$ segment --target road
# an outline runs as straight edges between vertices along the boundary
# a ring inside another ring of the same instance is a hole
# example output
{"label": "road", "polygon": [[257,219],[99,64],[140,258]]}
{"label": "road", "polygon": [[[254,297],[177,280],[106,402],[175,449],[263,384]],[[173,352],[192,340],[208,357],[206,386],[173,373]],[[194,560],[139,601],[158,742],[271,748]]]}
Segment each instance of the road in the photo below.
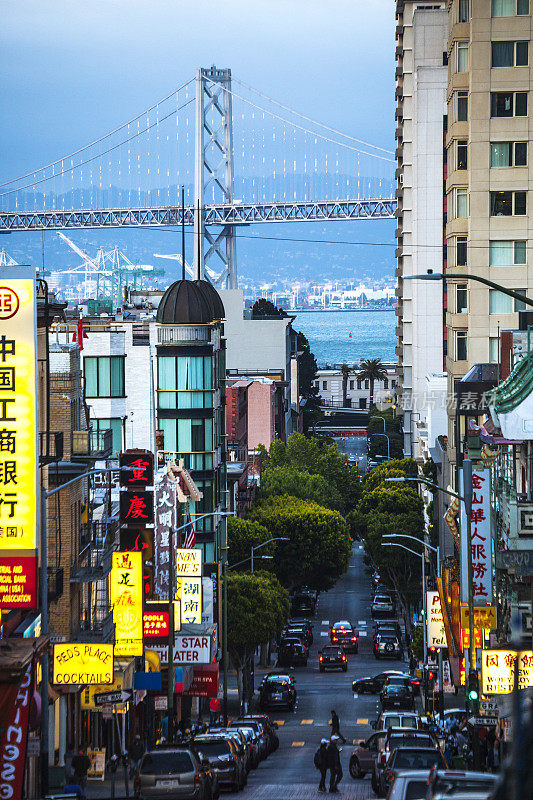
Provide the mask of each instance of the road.
{"label": "road", "polygon": [[[374,797],[368,776],[363,780],[355,781],[349,776],[348,764],[353,740],[360,740],[373,733],[370,724],[379,714],[379,696],[354,696],[351,689],[353,679],[367,675],[372,675],[385,669],[402,669],[402,663],[397,661],[375,661],[371,651],[372,631],[370,578],[364,571],[362,547],[356,544],[348,571],[331,591],[321,594],[315,617],[314,642],[307,667],[298,667],[291,670],[296,682],[298,701],[294,712],[270,712],[272,718],[279,722],[280,748],[249,775],[247,787],[238,795],[243,800],[297,800],[323,796],[317,791],[319,775],[313,764],[313,757],[321,738],[329,735],[330,711],[335,708],[340,718],[341,731],[348,740],[341,753],[344,776],[339,788],[344,798],[359,800]],[[318,649],[328,641],[329,624],[342,619],[350,620],[360,631],[359,654],[348,654],[348,673],[327,671],[321,675],[318,669]],[[256,686],[260,680],[256,672]]]}

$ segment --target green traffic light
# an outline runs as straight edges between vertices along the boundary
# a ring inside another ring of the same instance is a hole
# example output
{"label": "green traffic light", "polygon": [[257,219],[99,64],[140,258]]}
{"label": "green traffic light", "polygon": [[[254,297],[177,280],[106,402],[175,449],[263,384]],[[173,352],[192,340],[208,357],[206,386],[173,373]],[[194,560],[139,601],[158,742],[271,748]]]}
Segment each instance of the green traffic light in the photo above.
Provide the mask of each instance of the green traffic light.
{"label": "green traffic light", "polygon": [[479,699],[479,695],[477,691],[475,690],[470,690],[468,695],[469,699],[470,700],[475,701]]}

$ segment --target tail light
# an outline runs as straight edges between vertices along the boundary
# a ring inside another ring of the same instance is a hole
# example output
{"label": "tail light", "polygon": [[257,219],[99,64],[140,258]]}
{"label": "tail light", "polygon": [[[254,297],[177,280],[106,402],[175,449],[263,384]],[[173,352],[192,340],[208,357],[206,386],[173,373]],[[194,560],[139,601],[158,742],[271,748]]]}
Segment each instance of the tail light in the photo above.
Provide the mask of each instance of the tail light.
{"label": "tail light", "polygon": [[323,656],[321,656],[319,657],[319,661],[323,662],[321,661],[323,661]]}
{"label": "tail light", "polygon": [[354,636],[350,639],[353,641],[357,641],[357,637],[355,636]]}
{"label": "tail light", "polygon": [[385,764],[387,759],[386,758],[386,754],[381,752],[380,759],[381,764]]}
{"label": "tail light", "polygon": [[338,637],[334,637],[336,636],[332,637],[332,641],[334,642],[338,641]]}
{"label": "tail light", "polygon": [[134,785],[135,789],[140,790],[141,784],[140,778],[137,775],[134,780]]}
{"label": "tail light", "polygon": [[346,657],[343,653],[342,660],[345,661],[346,661]]}
{"label": "tail light", "polygon": [[196,786],[200,785],[201,780],[200,775],[195,775],[194,780],[194,785]]}

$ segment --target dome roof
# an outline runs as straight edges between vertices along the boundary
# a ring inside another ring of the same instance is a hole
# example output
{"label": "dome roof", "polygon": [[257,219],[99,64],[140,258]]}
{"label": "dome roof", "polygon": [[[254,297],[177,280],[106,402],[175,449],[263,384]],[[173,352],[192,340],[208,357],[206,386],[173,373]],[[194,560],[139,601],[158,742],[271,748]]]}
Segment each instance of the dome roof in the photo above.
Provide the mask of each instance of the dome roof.
{"label": "dome roof", "polygon": [[156,321],[163,324],[209,324],[214,320],[212,303],[201,288],[195,282],[188,280],[178,280],[167,289],[162,297],[157,310]]}
{"label": "dome roof", "polygon": [[220,320],[225,318],[225,310],[219,294],[210,282],[205,280],[198,280],[194,282],[202,292],[211,305],[213,316],[213,320]]}

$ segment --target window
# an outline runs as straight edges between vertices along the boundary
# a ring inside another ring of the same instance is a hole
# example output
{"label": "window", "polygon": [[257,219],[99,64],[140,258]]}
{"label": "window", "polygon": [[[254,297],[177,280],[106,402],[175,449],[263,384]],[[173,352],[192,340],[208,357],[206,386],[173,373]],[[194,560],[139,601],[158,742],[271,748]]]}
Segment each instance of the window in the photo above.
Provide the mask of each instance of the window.
{"label": "window", "polygon": [[122,449],[122,441],[123,421],[119,418],[109,418],[105,419],[91,419],[90,423],[92,428],[93,436],[96,437],[95,445],[102,443],[102,438],[105,431],[110,430],[112,431],[112,448],[115,455],[118,455]]}
{"label": "window", "polygon": [[464,91],[459,91],[457,94],[457,121],[468,121],[468,92]]}
{"label": "window", "polygon": [[364,384],[364,388],[367,389],[369,389],[369,380],[365,380]]}
{"label": "window", "polygon": [[457,361],[462,361],[467,360],[467,331],[455,331],[455,355]]}
{"label": "window", "polygon": [[327,381],[323,380],[325,381],[322,381],[322,388],[323,390],[327,390]]}
{"label": "window", "polygon": [[455,212],[454,217],[457,218],[464,218],[468,217],[469,212],[468,205],[468,190],[465,188],[454,188],[455,209],[454,207]]}
{"label": "window", "polygon": [[466,140],[459,140],[456,144],[456,170],[467,170],[467,160],[468,148]]}
{"label": "window", "polygon": [[396,385],[396,381],[394,380],[392,380],[391,384],[391,388],[394,389],[395,389]]}
{"label": "window", "polygon": [[349,386],[350,390],[353,390],[355,387],[355,382],[354,380],[350,380],[349,382]]}
{"label": "window", "polygon": [[124,356],[104,356],[92,357],[87,356],[84,360],[85,390],[87,398],[98,397],[124,397]]}
{"label": "window", "polygon": [[213,419],[171,419],[159,417],[159,426],[164,432],[165,450],[178,453],[184,457],[186,468],[196,470],[212,469],[213,431]]}
{"label": "window", "polygon": [[526,214],[526,192],[522,191],[514,192],[506,191],[500,192],[490,192],[490,216],[504,216],[519,215],[521,216]]}
{"label": "window", "polygon": [[489,266],[501,266],[526,265],[526,240],[509,241],[503,240],[494,240],[489,242]]}
{"label": "window", "polygon": [[[525,304],[521,301],[515,299],[510,296],[496,290],[491,289],[489,292],[489,314],[507,314],[525,310]],[[525,295],[526,293],[525,289],[515,289],[514,291]]]}
{"label": "window", "polygon": [[529,0],[492,0],[492,17],[504,17],[518,15],[525,15],[529,14]]}
{"label": "window", "polygon": [[527,92],[493,92],[491,95],[491,117],[500,117],[527,116]]}
{"label": "window", "polygon": [[467,266],[467,236],[458,236],[456,240],[456,266]]}
{"label": "window", "polygon": [[166,409],[212,408],[212,385],[211,358],[207,356],[158,356],[158,408]]}
{"label": "window", "polygon": [[358,377],[357,382],[357,389],[360,390],[361,390],[362,386],[361,378],[360,380]]}
{"label": "window", "polygon": [[457,42],[457,72],[461,73],[468,72],[468,60],[469,46],[468,42]]}
{"label": "window", "polygon": [[365,398],[360,398],[359,401],[359,409],[366,409],[367,405],[367,399]]}
{"label": "window", "polygon": [[499,337],[489,337],[489,363],[499,363],[500,358],[499,353]]}
{"label": "window", "polygon": [[495,142],[490,144],[490,167],[496,167],[527,166],[527,142]]}
{"label": "window", "polygon": [[383,387],[386,391],[389,387],[389,382],[387,378],[385,378],[383,382]]}
{"label": "window", "polygon": [[466,284],[456,284],[456,313],[466,313],[467,311],[468,289]]}
{"label": "window", "polygon": [[494,68],[503,67],[528,66],[528,41],[517,42],[509,41],[499,41],[497,42],[492,42],[492,53],[491,66]]}
{"label": "window", "polygon": [[470,18],[470,0],[459,0],[458,4],[457,15],[457,23],[468,22]]}

